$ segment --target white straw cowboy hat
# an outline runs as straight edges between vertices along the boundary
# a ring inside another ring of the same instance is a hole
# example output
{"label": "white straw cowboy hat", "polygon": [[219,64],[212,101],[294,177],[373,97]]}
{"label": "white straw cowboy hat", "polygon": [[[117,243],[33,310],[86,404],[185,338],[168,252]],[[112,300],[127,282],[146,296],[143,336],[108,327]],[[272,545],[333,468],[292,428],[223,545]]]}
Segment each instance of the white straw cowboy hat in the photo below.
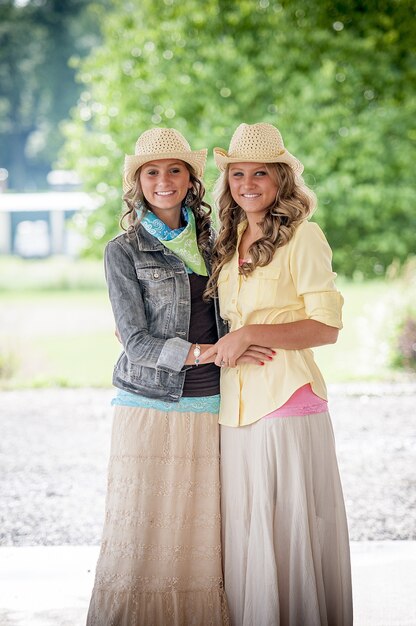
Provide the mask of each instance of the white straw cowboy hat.
{"label": "white straw cowboy hat", "polygon": [[229,163],[247,162],[274,163],[287,163],[293,170],[296,175],[302,174],[304,168],[301,162],[299,161],[285,149],[282,137],[278,129],[272,125],[267,123],[258,123],[250,125],[243,123],[238,126],[232,137],[230,144],[228,153],[224,150],[220,148],[214,148],[214,156],[217,167],[223,172]]}
{"label": "white straw cowboy hat", "polygon": [[183,136],[183,135],[174,129],[166,128],[153,128],[141,134],[136,143],[134,155],[126,155],[124,164],[123,189],[125,192],[129,189],[134,187],[135,181],[135,175],[139,167],[148,162],[161,159],[176,159],[184,161],[192,166],[198,177],[202,177],[204,171],[207,155],[207,150],[192,151],[189,144]]}

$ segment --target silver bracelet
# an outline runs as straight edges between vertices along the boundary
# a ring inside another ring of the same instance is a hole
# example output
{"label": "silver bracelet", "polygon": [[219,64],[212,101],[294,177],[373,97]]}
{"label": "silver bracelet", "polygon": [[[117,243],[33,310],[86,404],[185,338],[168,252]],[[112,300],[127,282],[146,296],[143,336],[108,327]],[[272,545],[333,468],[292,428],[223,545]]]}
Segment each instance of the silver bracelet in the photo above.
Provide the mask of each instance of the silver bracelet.
{"label": "silver bracelet", "polygon": [[193,354],[195,358],[194,364],[197,366],[199,365],[199,358],[201,354],[201,348],[199,344],[197,343],[195,343],[195,347],[193,351]]}

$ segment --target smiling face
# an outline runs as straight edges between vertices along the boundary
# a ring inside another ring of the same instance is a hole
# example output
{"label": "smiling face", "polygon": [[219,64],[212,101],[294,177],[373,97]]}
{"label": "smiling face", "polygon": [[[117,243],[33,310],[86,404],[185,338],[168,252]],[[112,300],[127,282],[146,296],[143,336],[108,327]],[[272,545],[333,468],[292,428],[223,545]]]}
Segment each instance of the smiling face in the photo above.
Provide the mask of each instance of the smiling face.
{"label": "smiling face", "polygon": [[246,214],[248,219],[252,216],[257,218],[262,219],[267,212],[270,206],[274,204],[278,188],[276,183],[271,176],[269,171],[264,163],[241,162],[230,164],[228,172],[228,180],[231,194],[235,202],[243,209]]}
{"label": "smiling face", "polygon": [[140,185],[144,196],[152,212],[166,223],[171,222],[173,217],[177,215],[179,220],[181,206],[188,191],[192,186],[190,179],[190,173],[186,165],[183,161],[176,159],[162,159],[145,163],[142,167],[140,173]]}

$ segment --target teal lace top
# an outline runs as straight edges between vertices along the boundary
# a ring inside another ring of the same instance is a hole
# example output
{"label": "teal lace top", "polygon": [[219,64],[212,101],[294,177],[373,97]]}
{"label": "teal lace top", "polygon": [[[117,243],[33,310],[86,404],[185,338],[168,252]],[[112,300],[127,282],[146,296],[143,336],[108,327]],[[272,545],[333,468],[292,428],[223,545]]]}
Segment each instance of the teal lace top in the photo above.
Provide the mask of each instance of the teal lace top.
{"label": "teal lace top", "polygon": [[110,403],[115,406],[122,406],[139,407],[159,410],[169,412],[169,411],[203,413],[211,413],[216,414],[219,412],[220,396],[219,394],[213,396],[199,397],[183,397],[177,402],[168,402],[149,398],[118,389],[117,394]]}

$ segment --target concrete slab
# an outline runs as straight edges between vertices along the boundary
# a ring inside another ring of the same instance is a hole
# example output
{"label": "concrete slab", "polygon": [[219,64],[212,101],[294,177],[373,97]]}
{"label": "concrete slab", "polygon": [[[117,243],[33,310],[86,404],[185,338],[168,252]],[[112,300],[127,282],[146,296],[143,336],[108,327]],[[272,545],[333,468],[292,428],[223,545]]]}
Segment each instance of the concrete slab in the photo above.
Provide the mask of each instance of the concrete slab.
{"label": "concrete slab", "polygon": [[29,547],[0,547],[0,626],[84,626],[91,590],[93,585],[95,569],[99,548],[95,546],[33,546]]}
{"label": "concrete slab", "polygon": [[355,626],[416,626],[416,541],[383,541],[379,542],[351,542],[351,548]]}
{"label": "concrete slab", "polygon": [[[84,626],[99,548],[95,546],[43,546],[28,547],[0,547],[0,626]],[[380,542],[352,542],[351,547],[354,596],[355,626],[416,626],[416,541],[384,541]]]}

